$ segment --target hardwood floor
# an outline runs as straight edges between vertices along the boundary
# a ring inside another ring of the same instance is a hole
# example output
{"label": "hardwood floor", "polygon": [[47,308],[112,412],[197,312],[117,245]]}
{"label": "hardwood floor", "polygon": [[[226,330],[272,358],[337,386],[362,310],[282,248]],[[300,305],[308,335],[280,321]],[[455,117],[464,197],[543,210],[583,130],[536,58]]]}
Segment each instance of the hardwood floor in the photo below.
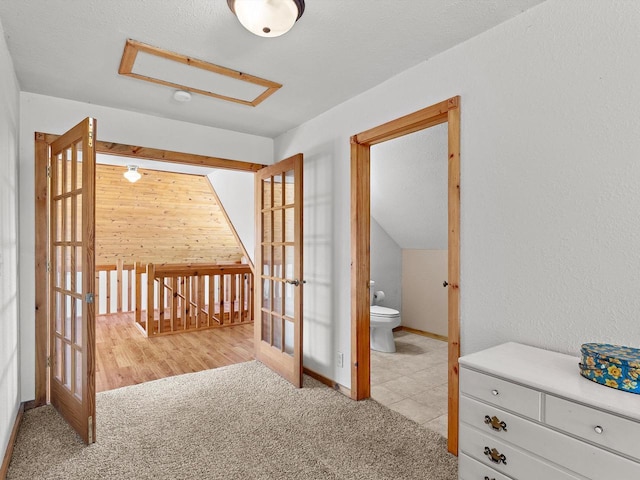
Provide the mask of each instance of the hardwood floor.
{"label": "hardwood floor", "polygon": [[149,338],[144,337],[134,324],[133,313],[123,313],[96,316],[96,391],[100,392],[170,376],[210,369],[251,360],[253,359],[253,324],[248,324]]}

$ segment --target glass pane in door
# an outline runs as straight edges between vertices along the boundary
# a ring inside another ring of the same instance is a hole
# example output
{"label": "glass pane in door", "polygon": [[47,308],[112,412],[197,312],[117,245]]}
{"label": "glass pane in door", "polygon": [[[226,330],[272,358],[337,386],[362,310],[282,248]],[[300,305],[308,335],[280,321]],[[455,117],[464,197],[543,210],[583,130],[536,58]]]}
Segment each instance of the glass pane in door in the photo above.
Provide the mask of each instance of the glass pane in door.
{"label": "glass pane in door", "polygon": [[267,178],[262,181],[263,208],[266,209],[271,208],[273,204],[272,201],[272,196],[273,198],[272,191],[273,184],[271,178]]}
{"label": "glass pane in door", "polygon": [[262,233],[262,242],[271,242],[273,238],[272,229],[272,224],[271,220],[272,216],[272,211],[262,212],[262,226],[263,230]]}
{"label": "glass pane in door", "polygon": [[284,352],[289,355],[293,355],[294,349],[294,326],[293,322],[285,319],[284,322],[285,331],[284,332]]}
{"label": "glass pane in door", "polygon": [[283,203],[282,175],[275,175],[273,178],[273,197],[274,195],[273,207],[281,207]]}
{"label": "glass pane in door", "polygon": [[283,242],[283,210],[280,208],[274,209],[273,214],[273,242]]}
{"label": "glass pane in door", "polygon": [[272,271],[271,254],[272,247],[269,245],[264,245],[262,248],[262,263],[263,267],[262,270],[262,274],[266,276],[270,276]]}
{"label": "glass pane in door", "polygon": [[267,342],[265,343],[271,344],[271,318],[269,313],[263,311],[261,318],[261,333],[262,333],[261,337],[262,341]]}
{"label": "glass pane in door", "polygon": [[285,173],[285,181],[284,185],[285,191],[285,205],[293,205],[294,203],[295,192],[294,175],[294,170],[290,170]]}
{"label": "glass pane in door", "polygon": [[278,349],[282,350],[282,318],[277,316],[273,316],[273,346]]}

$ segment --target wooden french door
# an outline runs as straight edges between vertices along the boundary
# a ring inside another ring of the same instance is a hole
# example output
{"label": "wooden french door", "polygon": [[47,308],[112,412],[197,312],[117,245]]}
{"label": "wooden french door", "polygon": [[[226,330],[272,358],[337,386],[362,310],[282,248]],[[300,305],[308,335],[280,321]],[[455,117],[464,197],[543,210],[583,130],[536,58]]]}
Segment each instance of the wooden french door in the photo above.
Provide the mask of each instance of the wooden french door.
{"label": "wooden french door", "polygon": [[95,442],[95,323],[93,298],[94,292],[95,162],[94,140],[96,133],[96,119],[87,118],[50,144],[50,159],[48,169],[50,177],[49,292],[50,296],[49,353],[50,357],[49,379],[51,403],[87,444]]}
{"label": "wooden french door", "polygon": [[256,358],[297,387],[302,387],[302,312],[303,294],[302,233],[303,155],[299,154],[256,172],[256,262],[255,303],[256,307],[254,329]]}

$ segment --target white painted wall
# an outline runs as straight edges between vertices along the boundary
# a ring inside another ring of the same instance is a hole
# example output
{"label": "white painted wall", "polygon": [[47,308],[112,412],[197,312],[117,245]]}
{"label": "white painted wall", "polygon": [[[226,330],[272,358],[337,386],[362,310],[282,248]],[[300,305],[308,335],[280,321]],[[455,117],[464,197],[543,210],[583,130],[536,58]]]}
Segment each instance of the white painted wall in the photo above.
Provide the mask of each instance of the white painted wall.
{"label": "white painted wall", "polygon": [[443,281],[447,279],[448,273],[448,250],[402,249],[402,325],[419,330],[444,336],[448,336],[448,299],[447,289],[443,287]]}
{"label": "white painted wall", "polygon": [[371,149],[371,214],[401,248],[420,249],[447,249],[447,213],[448,131],[446,123],[417,132],[375,145]]}
{"label": "white painted wall", "polygon": [[34,131],[61,134],[89,115],[97,118],[97,136],[99,140],[136,145],[266,164],[273,163],[273,143],[272,139],[177,121],[138,113],[29,93],[23,91],[20,95],[20,132],[21,136],[20,149],[20,299],[21,319],[20,326],[21,356],[20,360],[21,370],[22,400],[30,400],[35,397],[34,376],[35,369],[34,360],[34,245]]}
{"label": "white painted wall", "polygon": [[255,257],[255,209],[254,200],[255,194],[254,190],[255,174],[248,172],[244,172],[221,169],[207,175],[243,244],[252,262]]}
{"label": "white painted wall", "polygon": [[302,150],[305,155],[305,342],[305,365],[349,387],[351,369],[336,367],[336,349],[350,355],[350,149],[349,136],[456,95],[461,95],[461,338],[463,354],[511,340],[575,354],[584,341],[601,341],[640,346],[640,254],[640,224],[636,221],[640,207],[640,118],[635,107],[640,104],[640,3],[628,1],[549,0],[523,14],[421,64],[340,105],[276,139],[275,158],[283,158]]}
{"label": "white painted wall", "polygon": [[384,300],[375,302],[376,304],[402,311],[402,253],[400,247],[394,240],[380,225],[375,218],[371,217],[370,242],[370,260],[371,280],[375,280],[374,291],[383,291],[385,295]]}
{"label": "white painted wall", "polygon": [[20,347],[19,337],[18,294],[18,175],[19,109],[19,86],[5,40],[4,31],[0,22],[0,458],[4,457],[11,432],[21,400],[19,363]]}

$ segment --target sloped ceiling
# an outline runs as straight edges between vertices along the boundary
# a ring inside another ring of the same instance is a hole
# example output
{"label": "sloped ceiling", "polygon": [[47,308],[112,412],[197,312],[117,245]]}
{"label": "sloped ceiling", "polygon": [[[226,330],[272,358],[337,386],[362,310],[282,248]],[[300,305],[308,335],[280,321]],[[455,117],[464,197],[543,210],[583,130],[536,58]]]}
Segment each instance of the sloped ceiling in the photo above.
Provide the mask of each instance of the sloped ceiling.
{"label": "sloped ceiling", "polygon": [[447,192],[448,164],[447,123],[376,145],[371,148],[371,214],[380,225],[402,249],[447,249]]}
{"label": "sloped ceiling", "polygon": [[[269,137],[275,137],[399,73],[513,17],[537,4],[543,0],[405,0],[307,0],[305,13],[291,31],[281,37],[265,39],[247,32],[232,14],[224,0],[190,0],[170,1],[148,0],[0,0],[0,16],[21,88],[25,91],[97,104]],[[118,75],[118,68],[127,37],[133,39],[283,84],[282,88],[257,107],[245,106],[195,94],[191,102],[182,105],[172,99],[172,88]]]}

